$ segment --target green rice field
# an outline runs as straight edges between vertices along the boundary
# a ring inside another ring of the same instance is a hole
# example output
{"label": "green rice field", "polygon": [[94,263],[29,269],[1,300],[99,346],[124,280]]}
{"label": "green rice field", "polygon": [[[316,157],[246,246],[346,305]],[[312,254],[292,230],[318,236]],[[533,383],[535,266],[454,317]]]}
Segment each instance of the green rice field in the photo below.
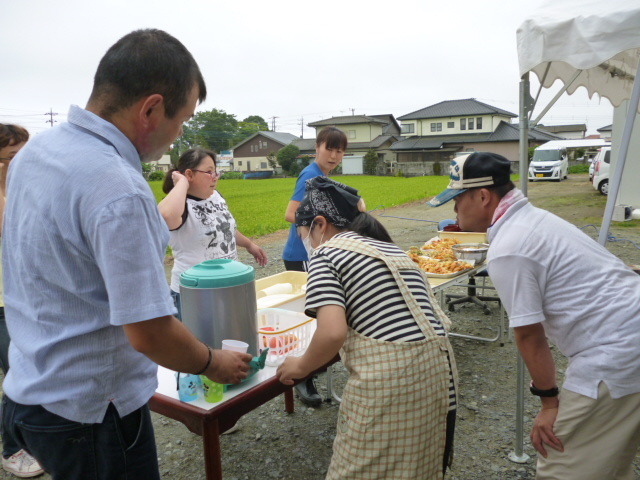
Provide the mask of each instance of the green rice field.
{"label": "green rice field", "polygon": [[[219,180],[218,190],[226,200],[241,232],[250,237],[265,235],[279,230],[289,228],[289,224],[284,219],[284,214],[295,185],[296,178],[278,178],[258,180]],[[427,199],[440,193],[448,184],[449,176],[395,177],[365,176],[336,176],[331,178],[357,189],[366,202],[368,210],[379,208],[387,208],[423,199]],[[158,202],[165,197],[161,189],[162,181],[149,182]]]}

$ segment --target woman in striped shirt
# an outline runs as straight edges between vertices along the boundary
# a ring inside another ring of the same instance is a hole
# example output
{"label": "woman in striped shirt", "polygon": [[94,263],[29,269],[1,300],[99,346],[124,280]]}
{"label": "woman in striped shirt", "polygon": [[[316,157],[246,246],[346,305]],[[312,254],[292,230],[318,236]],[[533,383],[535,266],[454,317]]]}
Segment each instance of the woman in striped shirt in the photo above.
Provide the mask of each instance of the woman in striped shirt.
{"label": "woman in striped shirt", "polygon": [[422,273],[403,251],[393,244],[384,227],[363,210],[361,200],[354,189],[321,176],[307,181],[307,191],[296,213],[298,232],[310,254],[306,307],[306,313],[317,318],[317,330],[305,354],[300,357],[288,357],[278,370],[278,376],[283,383],[290,385],[330,361],[338,352],[350,375],[344,390],[328,479],[392,478],[397,479],[441,479],[451,457],[456,400],[456,373],[453,353],[442,323],[444,315],[437,305]]}

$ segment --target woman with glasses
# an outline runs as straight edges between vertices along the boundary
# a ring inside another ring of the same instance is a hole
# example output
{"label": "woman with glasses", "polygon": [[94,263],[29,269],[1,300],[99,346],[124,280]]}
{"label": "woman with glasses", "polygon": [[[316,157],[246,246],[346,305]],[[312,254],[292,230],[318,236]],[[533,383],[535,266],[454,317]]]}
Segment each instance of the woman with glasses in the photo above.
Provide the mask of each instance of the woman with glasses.
{"label": "woman with glasses", "polygon": [[238,260],[237,247],[244,247],[254,258],[261,267],[267,264],[267,255],[262,249],[239,231],[224,199],[216,189],[220,175],[216,171],[215,152],[195,147],[187,151],[179,158],[177,165],[168,172],[164,179],[163,190],[167,195],[158,205],[159,210],[170,230],[170,244],[174,255],[174,263],[171,279],[171,288],[179,317],[181,312],[179,294],[180,276],[182,272],[205,260],[222,258]]}

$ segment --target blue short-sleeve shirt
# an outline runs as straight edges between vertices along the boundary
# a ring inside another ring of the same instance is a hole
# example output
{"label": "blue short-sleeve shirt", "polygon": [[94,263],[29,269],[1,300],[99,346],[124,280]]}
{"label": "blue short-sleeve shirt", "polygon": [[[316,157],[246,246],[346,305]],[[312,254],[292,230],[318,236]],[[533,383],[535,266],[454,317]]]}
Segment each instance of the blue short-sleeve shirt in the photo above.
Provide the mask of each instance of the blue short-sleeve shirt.
{"label": "blue short-sleeve shirt", "polygon": [[76,422],[93,423],[101,422],[111,401],[122,417],[145,404],[157,388],[156,364],[132,348],[121,326],[172,314],[174,310],[163,265],[163,259],[169,235],[150,188],[142,176],[140,158],[133,144],[114,125],[83,109],[72,106],[66,123],[38,135],[25,146],[12,162],[8,180],[8,192],[3,231],[3,254],[6,320],[12,341],[9,352],[11,367],[4,383],[4,391],[13,400],[21,404],[41,405],[51,412]]}
{"label": "blue short-sleeve shirt", "polygon": [[[296,228],[293,223],[290,228],[289,236],[284,248],[282,259],[289,261],[308,261],[307,253],[300,239],[297,234]],[[316,162],[313,162],[302,170],[296,182],[294,193],[290,200],[301,202],[304,196],[307,180],[320,176],[324,176],[324,174]]]}

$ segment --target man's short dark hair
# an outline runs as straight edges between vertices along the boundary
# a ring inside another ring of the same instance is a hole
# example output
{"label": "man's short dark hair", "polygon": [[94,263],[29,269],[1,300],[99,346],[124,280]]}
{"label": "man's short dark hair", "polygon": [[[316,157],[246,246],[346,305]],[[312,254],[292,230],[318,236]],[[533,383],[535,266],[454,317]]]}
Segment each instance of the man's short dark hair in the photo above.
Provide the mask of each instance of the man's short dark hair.
{"label": "man's short dark hair", "polygon": [[166,115],[170,119],[185,105],[194,86],[199,89],[199,101],[203,102],[206,97],[206,85],[195,59],[181,42],[164,31],[155,29],[145,29],[132,32],[124,36],[109,49],[101,60],[95,75],[90,101],[96,101],[101,107],[101,115],[108,119],[112,114],[130,106],[143,97],[158,93],[163,96]]}

